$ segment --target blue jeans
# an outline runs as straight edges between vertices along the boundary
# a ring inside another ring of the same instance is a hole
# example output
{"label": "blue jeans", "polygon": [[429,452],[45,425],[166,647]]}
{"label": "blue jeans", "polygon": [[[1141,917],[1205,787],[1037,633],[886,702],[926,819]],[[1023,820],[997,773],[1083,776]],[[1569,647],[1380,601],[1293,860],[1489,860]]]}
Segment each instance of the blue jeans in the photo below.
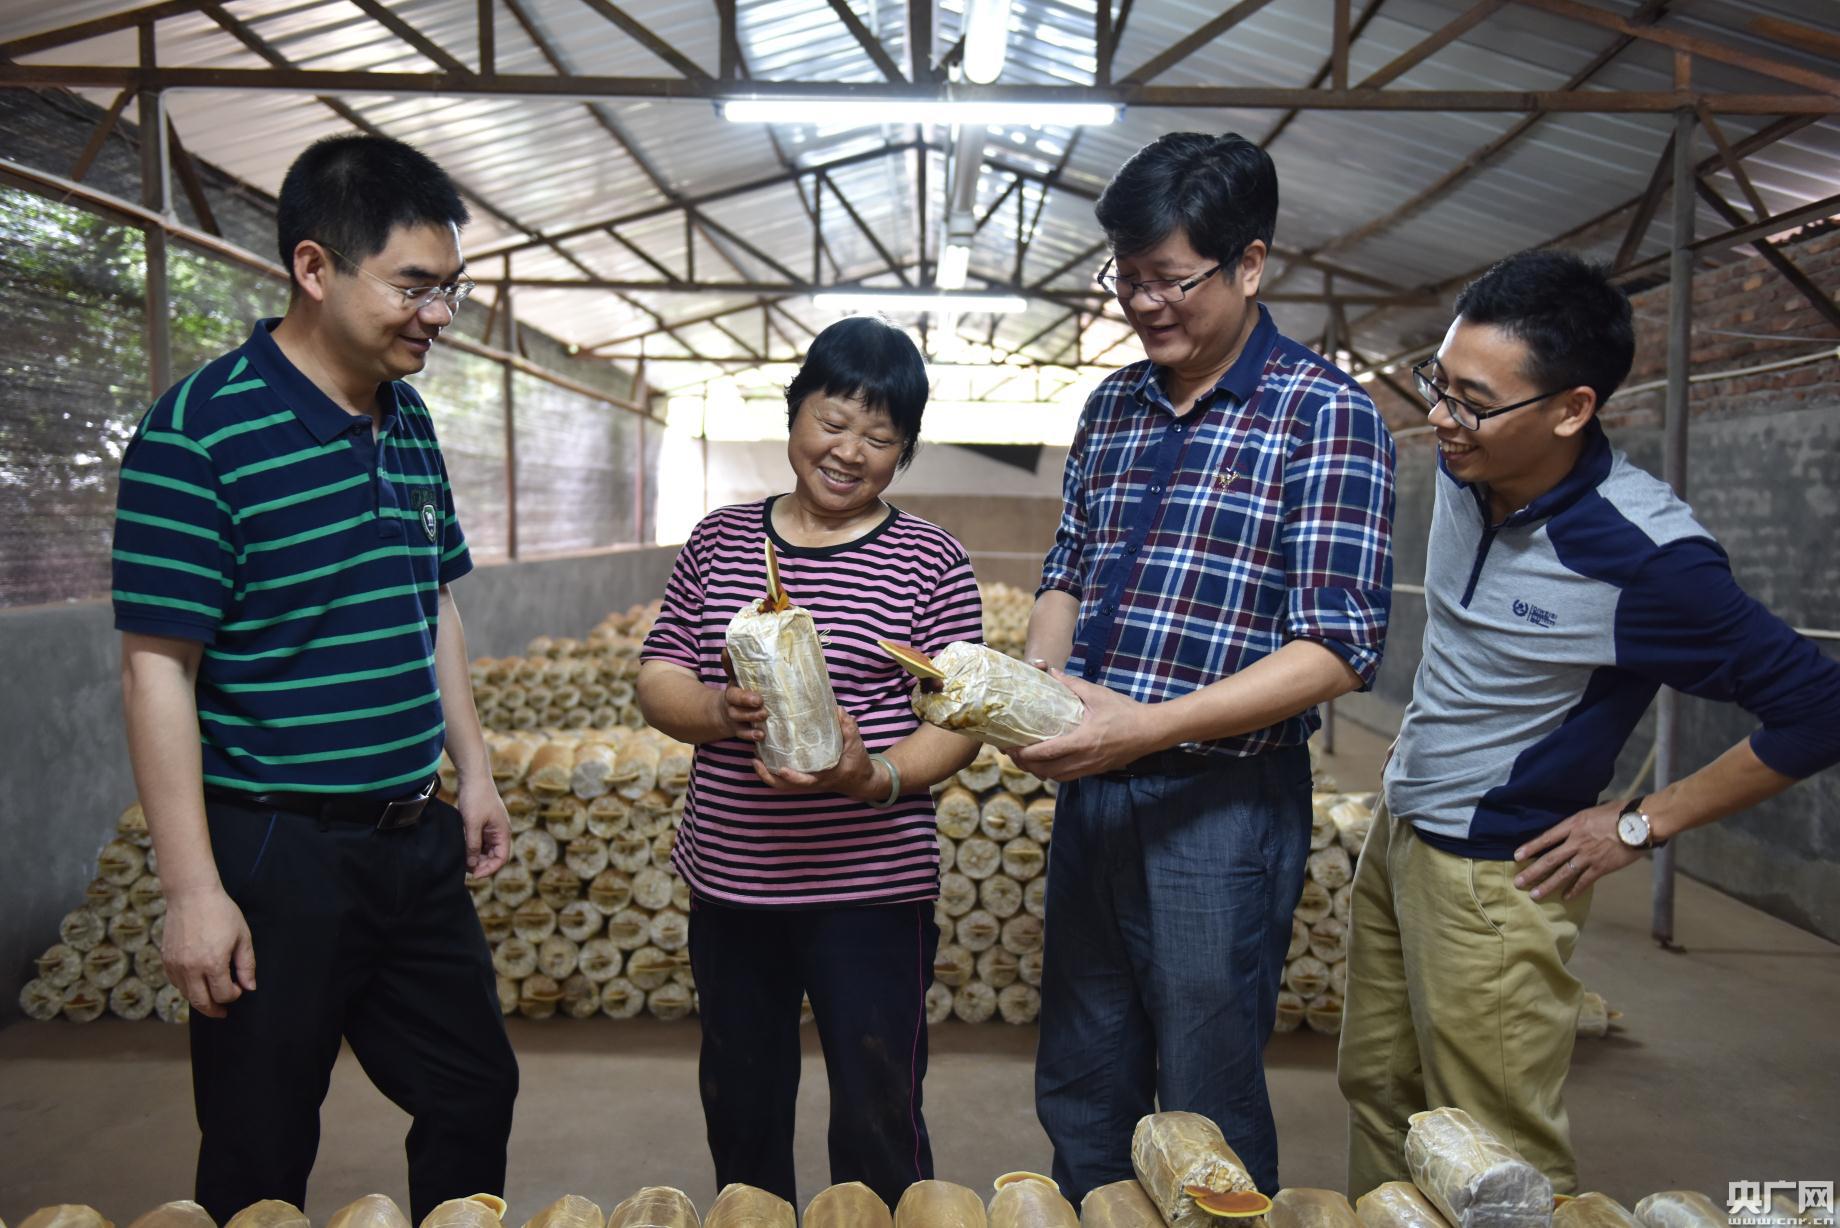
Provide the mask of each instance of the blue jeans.
{"label": "blue jeans", "polygon": [[1311,810],[1308,748],[1299,746],[1221,763],[1193,776],[1091,777],[1062,787],[1049,859],[1041,1023],[1036,1076],[1037,1114],[1054,1147],[1053,1175],[1074,1206],[1094,1187],[1133,1176],[1129,1144],[1137,1121],[1156,1108],[1197,1112],[1215,1120],[1263,1192],[1278,1191],[1278,1144],[1262,1065],[1309,850]]}

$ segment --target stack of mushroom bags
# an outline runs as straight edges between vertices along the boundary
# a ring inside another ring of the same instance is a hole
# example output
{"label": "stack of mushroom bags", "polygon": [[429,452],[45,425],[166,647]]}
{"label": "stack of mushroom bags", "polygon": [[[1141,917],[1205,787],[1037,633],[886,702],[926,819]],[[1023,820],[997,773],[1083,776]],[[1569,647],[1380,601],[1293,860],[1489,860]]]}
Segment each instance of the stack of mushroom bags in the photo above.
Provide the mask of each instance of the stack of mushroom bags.
{"label": "stack of mushroom bags", "polygon": [[1033,610],[1034,597],[1026,592],[1003,583],[979,584],[983,615],[983,625],[986,645],[1020,659],[1025,645],[1028,622]]}
{"label": "stack of mushroom bags", "polygon": [[1292,935],[1275,1024],[1278,1031],[1295,1031],[1301,1025],[1326,1034],[1338,1034],[1345,993],[1354,865],[1372,822],[1374,794],[1314,793],[1311,843],[1301,897],[1293,915]]}
{"label": "stack of mushroom bags", "polygon": [[[467,880],[493,957],[502,1010],[532,1018],[652,1015],[669,1020],[689,1015],[696,1005],[687,952],[690,892],[669,863],[691,774],[692,748],[649,729],[605,729],[487,732],[494,778],[511,821],[511,858],[493,877]],[[443,764],[443,788],[453,790],[452,766]]]}
{"label": "stack of mushroom bags", "polygon": [[471,679],[482,726],[494,730],[641,728],[644,723],[636,704],[634,685],[638,670],[640,645],[658,615],[659,603],[655,602],[608,616],[584,638],[539,636],[529,642],[523,657],[477,658],[471,665]]}
{"label": "stack of mushroom bags", "polygon": [[77,1023],[89,1023],[106,1012],[125,1019],[157,1018],[175,1023],[189,1019],[189,1005],[178,988],[169,984],[159,954],[166,906],[157,874],[157,862],[142,808],[136,802],[118,817],[115,835],[102,847],[97,860],[97,876],[85,890],[83,902],[60,921],[58,939],[36,959],[36,975],[23,986],[18,1003],[27,1017],[42,1022],[61,1016]]}
{"label": "stack of mushroom bags", "polygon": [[[1270,1197],[1260,1193],[1214,1122],[1195,1113],[1163,1112],[1141,1118],[1131,1139],[1134,1176],[1090,1191],[1077,1211],[1048,1176],[1016,1171],[998,1178],[989,1202],[968,1187],[934,1179],[909,1186],[892,1210],[861,1183],[835,1184],[814,1196],[803,1213],[803,1228],[1208,1228],[1219,1218],[1258,1228],[1729,1228],[1726,1214],[1701,1192],[1673,1191],[1649,1195],[1630,1210],[1601,1193],[1555,1198],[1547,1178],[1460,1110],[1440,1109],[1414,1116],[1405,1149],[1412,1180],[1386,1183],[1351,1204],[1341,1193],[1320,1189],[1288,1188]],[[754,1186],[728,1185],[702,1216],[681,1189],[644,1186],[605,1215],[597,1203],[577,1195],[563,1196],[524,1222],[524,1228],[799,1228],[800,1219],[791,1203]],[[439,1204],[419,1228],[505,1228],[507,1205],[497,1196],[482,1194]],[[396,1203],[375,1193],[344,1207],[327,1220],[326,1228],[412,1228]],[[313,1228],[306,1216],[287,1202],[264,1201],[237,1213],[224,1228]],[[198,1203],[173,1201],[135,1219],[129,1228],[217,1228]],[[44,1207],[24,1221],[20,1228],[114,1228],[88,1205]],[[1780,1194],[1770,1224],[1801,1228],[1813,1221]]]}

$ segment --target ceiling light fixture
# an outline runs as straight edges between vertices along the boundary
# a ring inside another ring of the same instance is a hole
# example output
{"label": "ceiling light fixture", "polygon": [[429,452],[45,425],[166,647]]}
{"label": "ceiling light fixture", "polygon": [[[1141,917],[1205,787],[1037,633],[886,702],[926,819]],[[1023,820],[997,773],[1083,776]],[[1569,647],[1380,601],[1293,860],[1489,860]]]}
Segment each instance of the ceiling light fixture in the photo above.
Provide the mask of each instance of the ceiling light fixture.
{"label": "ceiling light fixture", "polygon": [[966,80],[979,84],[992,84],[1000,77],[1006,58],[1011,0],[967,0],[965,6],[963,72]]}
{"label": "ceiling light fixture", "polygon": [[1029,304],[1020,296],[995,293],[965,293],[935,294],[899,291],[840,291],[814,294],[813,302],[820,310],[955,313],[964,314],[987,313],[1010,314],[1025,311]]}
{"label": "ceiling light fixture", "polygon": [[941,255],[935,276],[935,287],[942,291],[961,291],[966,282],[971,249],[969,245],[948,240]]}
{"label": "ceiling light fixture", "polygon": [[736,98],[718,104],[724,119],[739,123],[809,124],[839,128],[874,126],[879,124],[988,125],[1048,125],[1061,127],[1104,126],[1117,121],[1121,107],[1112,103],[1081,103],[963,100],[942,101],[840,98]]}

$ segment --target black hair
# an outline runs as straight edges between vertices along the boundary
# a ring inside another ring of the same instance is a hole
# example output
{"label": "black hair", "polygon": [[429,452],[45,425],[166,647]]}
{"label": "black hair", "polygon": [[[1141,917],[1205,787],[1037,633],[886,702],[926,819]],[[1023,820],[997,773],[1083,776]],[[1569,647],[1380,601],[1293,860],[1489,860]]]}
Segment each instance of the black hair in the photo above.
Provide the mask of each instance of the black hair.
{"label": "black hair", "polygon": [[282,264],[292,280],[295,250],[301,241],[312,240],[327,247],[335,268],[347,273],[358,263],[384,249],[395,227],[466,225],[471,217],[453,182],[436,163],[412,146],[389,138],[365,135],[343,135],[321,139],[302,152],[288,169],[279,194],[277,214],[278,246]]}
{"label": "black hair", "polygon": [[1228,265],[1235,263],[1254,240],[1272,244],[1278,207],[1278,177],[1269,153],[1236,133],[1220,134],[1170,133],[1139,149],[1115,174],[1095,204],[1095,213],[1115,257],[1125,258],[1147,250],[1180,228],[1198,255]]}
{"label": "black hair", "polygon": [[1456,314],[1469,323],[1496,326],[1527,345],[1529,357],[1524,377],[1539,388],[1558,390],[1587,385],[1595,391],[1600,409],[1630,372],[1635,346],[1631,305],[1625,293],[1610,281],[1608,268],[1565,251],[1529,249],[1505,258],[1463,289],[1455,303]]}
{"label": "black hair", "polygon": [[815,393],[837,398],[860,399],[870,408],[886,411],[904,443],[896,468],[910,465],[917,449],[922,418],[929,391],[924,362],[912,338],[886,321],[872,316],[852,316],[827,326],[812,342],[800,369],[786,389],[789,429],[805,399]]}

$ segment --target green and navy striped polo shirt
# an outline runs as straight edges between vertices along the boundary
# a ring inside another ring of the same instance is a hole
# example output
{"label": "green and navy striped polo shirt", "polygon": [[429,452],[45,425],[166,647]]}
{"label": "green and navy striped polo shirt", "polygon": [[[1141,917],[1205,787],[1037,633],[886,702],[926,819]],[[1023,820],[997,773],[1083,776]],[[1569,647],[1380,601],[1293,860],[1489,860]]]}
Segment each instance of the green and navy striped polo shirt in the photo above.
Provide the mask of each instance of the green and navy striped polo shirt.
{"label": "green and navy striped polo shirt", "polygon": [[197,370],[159,399],[145,416],[123,458],[113,550],[114,624],[122,631],[200,641],[204,648],[196,692],[206,783],[227,788],[401,796],[433,777],[443,745],[444,723],[435,665],[439,588],[472,569],[430,414],[412,387],[397,381],[382,392],[389,411],[374,439],[370,418],[348,415],[288,361],[269,334],[276,320],[263,320],[243,346]]}

